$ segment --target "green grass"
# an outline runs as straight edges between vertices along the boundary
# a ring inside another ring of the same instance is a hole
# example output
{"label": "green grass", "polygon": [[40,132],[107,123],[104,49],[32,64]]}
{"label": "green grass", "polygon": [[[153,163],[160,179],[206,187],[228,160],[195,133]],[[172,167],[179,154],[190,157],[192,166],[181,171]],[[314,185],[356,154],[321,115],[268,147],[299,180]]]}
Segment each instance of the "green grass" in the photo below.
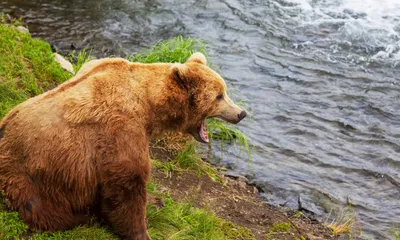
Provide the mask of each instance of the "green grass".
{"label": "green grass", "polygon": [[71,52],[68,56],[68,60],[72,63],[74,68],[74,72],[77,73],[83,65],[91,60],[92,60],[95,58],[91,55],[92,51],[90,50],[88,51],[84,49],[77,53],[75,50]]}
{"label": "green grass", "polygon": [[246,151],[248,157],[251,161],[251,149],[248,137],[235,127],[234,126],[223,121],[219,119],[213,118],[207,120],[207,129],[209,134],[209,138],[220,141],[221,148],[223,149],[226,144],[240,145],[239,146],[240,151]]}
{"label": "green grass", "polygon": [[393,235],[393,240],[400,240],[400,227],[393,227],[392,231],[388,234]]}
{"label": "green grass", "polygon": [[116,240],[120,239],[111,232],[111,231],[106,228],[102,227],[97,224],[90,227],[84,226],[80,226],[75,228],[71,230],[60,232],[51,233],[47,232],[41,233],[36,233],[31,236],[30,240],[65,240],[92,240]]}
{"label": "green grass", "polygon": [[[206,240],[210,239],[217,240],[237,239],[250,240],[255,239],[253,235],[248,229],[241,227],[235,225],[220,218],[216,217],[214,213],[201,209],[195,208],[189,203],[174,201],[167,192],[161,196],[164,202],[165,207],[158,209],[150,204],[147,209],[148,229],[149,233],[153,240],[181,240],[185,239],[196,240]],[[155,184],[153,183],[152,191],[148,189],[151,194],[154,194],[160,197],[160,195]]]}
{"label": "green grass", "polygon": [[63,70],[58,63],[54,61],[50,46],[48,43],[38,40],[32,39],[30,35],[21,33],[10,27],[0,24],[0,41],[1,45],[0,50],[0,119],[13,107],[17,104],[29,98],[39,94],[48,88],[56,85],[70,78],[72,76]]}
{"label": "green grass", "polygon": [[171,240],[191,239],[207,240],[212,239],[216,240],[223,239],[236,239],[235,236],[228,237],[230,233],[229,229],[224,226],[225,221],[217,217],[213,214],[202,209],[193,208],[189,203],[178,203],[168,197],[164,201],[165,206],[158,210],[153,206],[148,207],[149,235],[155,240],[162,240],[167,239]]}
{"label": "green grass", "polygon": [[162,62],[174,63],[176,62],[183,63],[195,52],[200,52],[207,56],[206,45],[203,40],[187,37],[189,38],[184,38],[180,36],[176,37],[176,38],[159,42],[149,49],[138,53],[128,58],[130,61],[135,62],[147,63]]}
{"label": "green grass", "polygon": [[170,161],[165,161],[153,160],[153,165],[160,169],[164,171],[167,177],[170,177],[173,172],[182,172],[186,170],[193,170],[197,171],[197,176],[204,175],[209,176],[212,180],[216,181],[220,181],[216,170],[208,163],[203,161],[196,152],[195,147],[192,143],[188,142],[182,151],[180,151],[174,159]]}
{"label": "green grass", "polygon": [[11,239],[14,237],[18,236],[23,233],[25,233],[28,229],[28,227],[21,221],[17,212],[0,212],[0,239]]}

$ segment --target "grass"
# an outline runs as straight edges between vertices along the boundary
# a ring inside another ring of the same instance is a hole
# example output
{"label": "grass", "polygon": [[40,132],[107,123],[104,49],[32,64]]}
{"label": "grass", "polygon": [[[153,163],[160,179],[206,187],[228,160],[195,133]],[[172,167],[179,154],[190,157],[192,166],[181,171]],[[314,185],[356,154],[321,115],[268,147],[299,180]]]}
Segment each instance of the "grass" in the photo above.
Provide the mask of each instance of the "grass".
{"label": "grass", "polygon": [[187,37],[189,38],[184,38],[180,36],[176,37],[176,38],[159,42],[149,49],[138,53],[129,57],[128,59],[133,62],[149,63],[160,62],[165,62],[174,63],[176,62],[183,63],[195,52],[200,52],[207,56],[206,45],[203,40]]}
{"label": "grass", "polygon": [[[70,78],[70,74],[62,69],[54,60],[49,44],[39,40],[32,39],[29,34],[23,34],[15,30],[14,26],[5,26],[5,17],[0,15],[0,119],[13,107],[24,100],[39,94]],[[223,239],[255,239],[250,231],[219,218],[214,213],[201,209],[194,208],[189,202],[176,202],[166,193],[157,192],[156,184],[152,182],[148,186],[149,193],[158,196],[162,195],[166,206],[160,209],[149,205],[148,210],[149,233],[153,239],[212,239],[216,240]],[[8,211],[0,194],[0,239],[18,239],[28,237],[33,240],[52,239],[119,239],[109,229],[96,223],[90,226],[80,226],[71,230],[52,233],[31,233],[26,225],[21,221],[17,212]],[[150,62],[161,61],[174,61],[183,62],[195,51],[206,53],[203,43],[196,39],[189,39],[177,38],[170,41],[159,43],[148,52],[138,54],[131,58],[132,61]],[[196,153],[193,145],[181,145],[176,147],[178,153],[170,165],[170,169],[179,168],[183,170],[188,169],[196,169],[201,173],[213,174],[214,169],[202,161]],[[78,54],[73,52],[69,57],[75,61],[74,70],[78,71],[83,64],[90,59],[90,52],[83,51]]]}
{"label": "grass", "polygon": [[195,170],[198,176],[203,175],[209,176],[212,180],[216,181],[220,181],[217,171],[208,163],[203,161],[196,152],[195,147],[192,143],[188,142],[185,147],[182,151],[178,152],[174,159],[169,161],[165,161],[153,160],[153,165],[160,169],[164,171],[167,177],[171,177],[172,173],[176,172],[180,173],[186,170]]}
{"label": "grass", "polygon": [[394,228],[393,231],[394,240],[400,240],[400,228]]}
{"label": "grass", "polygon": [[189,142],[185,146],[185,147],[182,151],[178,152],[174,159],[166,161],[153,160],[153,165],[157,168],[163,170],[167,177],[171,177],[172,173],[181,173],[187,170],[195,170],[198,176],[203,175],[209,176],[212,180],[216,181],[220,181],[216,170],[208,163],[203,161],[196,152],[193,144]]}
{"label": "grass", "polygon": [[20,220],[19,215],[17,212],[0,212],[0,239],[11,239],[14,237],[18,236],[23,233],[25,233],[28,229],[28,227]]}
{"label": "grass", "polygon": [[354,213],[351,209],[351,205],[350,205],[345,209],[336,211],[335,216],[336,217],[332,217],[333,213],[333,211],[331,210],[325,221],[324,225],[331,229],[334,236],[339,236],[339,235],[343,236],[345,235],[350,239],[356,238],[357,240],[357,237],[361,236],[362,233],[358,223],[355,218],[355,214]]}
{"label": "grass", "polygon": [[70,53],[69,52],[68,58],[71,63],[73,63],[74,72],[77,73],[83,65],[91,60],[92,60],[95,58],[91,55],[92,51],[90,50],[88,51],[84,49],[77,53],[75,50]]}
{"label": "grass", "polygon": [[219,119],[213,118],[207,120],[207,129],[209,134],[209,138],[220,141],[221,150],[227,144],[231,144],[235,145],[238,144],[240,151],[246,151],[248,157],[251,161],[251,149],[248,137],[235,127]]}
{"label": "grass", "polygon": [[[32,39],[30,35],[21,33],[10,27],[0,24],[0,41],[1,45],[0,50],[0,119],[13,107],[17,104],[29,98],[39,94],[47,89],[60,83],[70,78],[70,74],[66,72],[54,61],[50,46],[48,43],[38,40]],[[0,18],[3,22],[5,17]]]}
{"label": "grass", "polygon": [[255,239],[252,233],[248,229],[237,226],[220,218],[216,217],[214,213],[201,209],[194,208],[190,203],[181,203],[174,201],[168,194],[164,194],[164,207],[159,209],[150,205],[147,209],[147,214],[149,225],[148,231],[153,240],[172,240],[193,239],[206,240],[211,239],[215,240],[232,239]]}

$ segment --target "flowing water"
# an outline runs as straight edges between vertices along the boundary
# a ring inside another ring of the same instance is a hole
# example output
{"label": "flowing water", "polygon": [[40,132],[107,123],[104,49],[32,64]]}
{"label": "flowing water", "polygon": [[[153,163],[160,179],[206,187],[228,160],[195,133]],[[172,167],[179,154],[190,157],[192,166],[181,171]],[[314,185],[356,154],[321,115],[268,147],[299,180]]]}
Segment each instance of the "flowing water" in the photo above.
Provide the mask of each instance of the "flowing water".
{"label": "flowing water", "polygon": [[0,11],[23,17],[31,30],[33,36],[47,40],[62,49],[69,48],[72,42],[77,48],[92,47],[98,57],[111,55],[125,56],[163,40],[179,35],[203,38],[211,42],[209,48],[213,63],[219,65],[229,85],[237,90],[236,94],[247,101],[252,115],[240,124],[240,129],[252,139],[254,146],[252,164],[238,157],[238,152],[232,149],[220,160],[234,172],[245,175],[264,189],[263,195],[272,203],[296,208],[300,196],[302,207],[325,219],[330,208],[351,206],[364,231],[375,239],[390,237],[387,231],[400,224],[400,2],[396,0],[198,0],[185,1],[169,0],[122,1],[100,0],[44,0],[40,1],[10,0],[0,0]]}

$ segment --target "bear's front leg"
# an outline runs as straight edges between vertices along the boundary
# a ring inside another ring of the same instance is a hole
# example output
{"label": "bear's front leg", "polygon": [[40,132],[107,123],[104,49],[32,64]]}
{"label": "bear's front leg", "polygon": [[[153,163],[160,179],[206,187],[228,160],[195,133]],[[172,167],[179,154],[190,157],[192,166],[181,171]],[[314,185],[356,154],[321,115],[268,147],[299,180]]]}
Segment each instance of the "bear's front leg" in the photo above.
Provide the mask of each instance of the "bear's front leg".
{"label": "bear's front leg", "polygon": [[134,166],[131,161],[119,161],[115,162],[110,162],[102,166],[101,176],[102,180],[101,193],[102,191],[102,211],[105,216],[114,229],[123,239],[136,240],[151,240],[147,232],[145,219],[146,217],[146,180],[150,171],[143,167],[142,165],[140,169],[137,169],[138,166]]}

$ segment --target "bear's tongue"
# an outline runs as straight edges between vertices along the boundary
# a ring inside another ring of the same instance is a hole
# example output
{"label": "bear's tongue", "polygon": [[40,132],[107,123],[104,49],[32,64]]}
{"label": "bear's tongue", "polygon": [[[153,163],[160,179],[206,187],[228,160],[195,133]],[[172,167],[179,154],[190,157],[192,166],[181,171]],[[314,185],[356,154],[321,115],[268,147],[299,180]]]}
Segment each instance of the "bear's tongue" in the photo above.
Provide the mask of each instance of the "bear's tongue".
{"label": "bear's tongue", "polygon": [[203,121],[200,128],[199,135],[202,140],[206,143],[208,143],[209,142],[208,133],[207,133],[204,121]]}

